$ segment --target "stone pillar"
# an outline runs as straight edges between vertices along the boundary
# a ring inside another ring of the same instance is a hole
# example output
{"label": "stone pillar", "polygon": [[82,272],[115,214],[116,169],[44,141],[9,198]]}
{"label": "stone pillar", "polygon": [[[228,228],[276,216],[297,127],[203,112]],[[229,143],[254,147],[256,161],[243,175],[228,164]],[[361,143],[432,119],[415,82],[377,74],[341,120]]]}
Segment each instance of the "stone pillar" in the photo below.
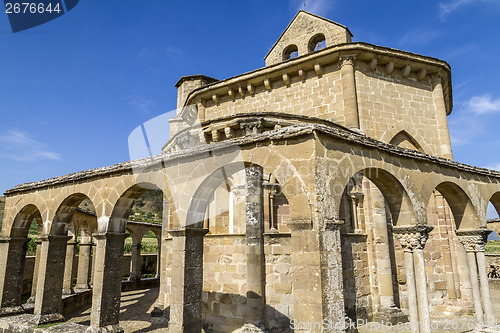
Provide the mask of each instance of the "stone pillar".
{"label": "stone pillar", "polygon": [[92,245],[91,241],[90,243],[80,243],[79,255],[77,273],[77,279],[75,289],[85,290],[90,288],[90,283],[91,261],[91,253]]}
{"label": "stone pillar", "polygon": [[21,300],[22,282],[24,271],[24,266],[26,254],[26,244],[29,238],[25,237],[13,238],[5,237],[1,237],[0,242],[0,316],[9,314],[22,313]]}
{"label": "stone pillar", "polygon": [[425,264],[423,252],[429,233],[434,227],[425,225],[417,225],[413,226],[395,226],[392,231],[395,237],[400,243],[405,253],[405,262],[406,266],[410,319],[412,326],[413,332],[427,333],[431,333],[431,327],[425,268]]}
{"label": "stone pillar", "polygon": [[449,131],[447,119],[447,115],[444,97],[444,93],[442,85],[442,76],[439,74],[435,74],[437,75],[432,76],[433,92],[433,96],[436,113],[436,117],[438,128],[438,132],[440,140],[441,145],[440,154],[443,158],[453,159],[450,136]]}
{"label": "stone pillar", "polygon": [[33,273],[32,284],[31,295],[27,302],[30,303],[34,303],[35,301],[36,291],[38,276],[39,265],[40,261],[41,249],[41,240],[38,238],[35,242],[37,246],[36,245],[36,250],[34,268]]}
{"label": "stone pillar", "polygon": [[95,259],[93,277],[92,308],[90,318],[90,325],[92,330],[108,329],[114,332],[121,331],[119,324],[120,298],[121,294],[124,241],[127,236],[125,233],[109,233],[93,234],[93,238],[96,244],[94,255]]}
{"label": "stone pillar", "polygon": [[[342,264],[341,235],[340,228],[344,221],[338,220],[327,220],[324,224],[324,228],[319,232],[320,254],[320,266],[321,268],[323,315],[322,322],[330,323],[337,326],[327,332],[346,332],[340,324],[344,323],[346,318],[343,287],[343,269]],[[313,239],[309,239],[308,242],[313,242]],[[307,280],[301,283],[309,283]]]}
{"label": "stone pillar", "polygon": [[158,272],[160,279],[160,285],[158,298],[151,314],[152,317],[165,317],[169,318],[169,314],[166,310],[170,304],[169,300],[170,292],[170,260],[169,262],[171,248],[167,247],[167,240],[169,227],[170,215],[170,206],[167,197],[163,194],[162,221],[162,229],[160,234],[158,258],[159,263],[158,266]]}
{"label": "stone pillar", "polygon": [[[312,229],[312,220],[298,220],[292,220],[287,223],[291,233],[291,242],[292,246],[291,261],[294,268],[292,272],[293,300],[293,308],[294,318],[297,323],[309,323],[322,322],[324,318],[323,303],[322,275],[321,258],[319,242],[317,241],[318,231]],[[321,329],[317,330],[312,330],[298,324],[294,332],[321,332]],[[344,305],[343,295],[338,302],[342,309]],[[341,329],[333,332],[345,332]]]}
{"label": "stone pillar", "polygon": [[207,229],[183,227],[178,229],[169,231],[173,238],[172,245],[172,276],[171,280],[172,294],[170,308],[170,315],[169,332],[201,332],[202,326],[202,299],[203,277],[203,236],[207,233]]}
{"label": "stone pillar", "polygon": [[140,239],[139,241],[132,237],[131,256],[131,263],[130,276],[129,281],[140,281],[141,279],[142,264],[141,251],[141,247],[142,245]]}
{"label": "stone pillar", "polygon": [[263,325],[265,298],[265,291],[264,240],[263,235],[264,231],[263,218],[264,213],[262,181],[263,183],[263,171],[262,167],[256,166],[250,166],[245,169],[246,179],[246,263],[247,285],[247,321],[252,324],[258,327]]}
{"label": "stone pillar", "polygon": [[160,278],[161,276],[161,246],[162,248],[161,240],[161,236],[159,237],[157,237],[158,247],[156,271],[156,278]]}
{"label": "stone pillar", "polygon": [[474,308],[476,313],[476,319],[480,327],[482,324],[491,325],[495,324],[488,281],[486,263],[484,254],[487,237],[491,231],[487,229],[478,229],[474,230],[457,230],[456,233],[461,243],[463,244],[466,251],[472,287],[472,291],[474,304]]}
{"label": "stone pillar", "polygon": [[40,238],[42,242],[36,294],[35,299],[34,314],[38,323],[39,324],[56,321],[64,320],[64,317],[59,313],[62,300],[62,292],[67,241],[71,238],[70,236],[50,235],[41,237]]}
{"label": "stone pillar", "polygon": [[339,59],[339,63],[341,74],[342,89],[344,106],[345,120],[344,126],[351,129],[355,129],[359,130],[360,126],[356,91],[355,74],[355,66],[354,68],[355,55],[342,55]]}
{"label": "stone pillar", "polygon": [[74,293],[73,287],[74,273],[75,253],[77,242],[72,239],[70,239],[67,243],[65,263],[64,271],[63,288],[63,294],[67,295]]}

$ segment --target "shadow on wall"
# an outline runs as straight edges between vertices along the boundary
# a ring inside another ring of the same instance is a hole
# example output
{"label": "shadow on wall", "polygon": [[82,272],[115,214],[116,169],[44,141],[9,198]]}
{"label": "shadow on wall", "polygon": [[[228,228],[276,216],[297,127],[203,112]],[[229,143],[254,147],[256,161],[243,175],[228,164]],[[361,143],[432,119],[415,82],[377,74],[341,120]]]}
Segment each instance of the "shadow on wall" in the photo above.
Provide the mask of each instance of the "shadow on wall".
{"label": "shadow on wall", "polygon": [[[204,291],[202,295],[203,329],[207,332],[232,332],[242,327],[246,322],[245,318],[247,313],[247,297],[243,295],[217,292],[206,292]],[[270,305],[266,305],[264,311],[264,326],[268,332],[278,333],[285,332],[293,332],[290,323],[290,318]]]}

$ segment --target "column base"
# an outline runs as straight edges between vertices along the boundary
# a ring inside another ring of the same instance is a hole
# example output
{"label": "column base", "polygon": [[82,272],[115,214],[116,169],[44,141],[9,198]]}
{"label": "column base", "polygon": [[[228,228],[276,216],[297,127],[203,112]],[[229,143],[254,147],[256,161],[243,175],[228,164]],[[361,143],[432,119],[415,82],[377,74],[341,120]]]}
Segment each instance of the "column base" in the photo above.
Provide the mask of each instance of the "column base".
{"label": "column base", "polygon": [[91,288],[90,284],[85,285],[85,284],[78,285],[78,284],[74,287],[74,291],[78,292],[79,291],[83,291],[91,289]]}
{"label": "column base", "polygon": [[75,293],[73,289],[63,289],[62,293],[64,294],[62,295],[71,295]]}
{"label": "column base", "polygon": [[59,313],[51,313],[53,314],[35,315],[35,319],[34,322],[38,325],[50,323],[65,321],[65,319],[63,315]]}
{"label": "column base", "polygon": [[246,324],[241,327],[240,332],[243,333],[267,333],[267,331],[263,323],[258,322],[257,324],[249,323]]}
{"label": "column base", "polygon": [[92,326],[87,328],[86,332],[91,333],[120,333],[124,332],[124,331],[120,324],[115,324],[117,325],[111,325],[103,327],[92,327]]}
{"label": "column base", "polygon": [[408,315],[404,314],[399,308],[395,307],[381,307],[378,312],[374,313],[373,316],[373,321],[378,322],[382,322],[390,323],[394,325],[398,324],[399,323],[405,323],[409,321]]}
{"label": "column base", "polygon": [[22,306],[14,306],[10,307],[0,308],[0,317],[15,315],[25,313],[25,311]]}

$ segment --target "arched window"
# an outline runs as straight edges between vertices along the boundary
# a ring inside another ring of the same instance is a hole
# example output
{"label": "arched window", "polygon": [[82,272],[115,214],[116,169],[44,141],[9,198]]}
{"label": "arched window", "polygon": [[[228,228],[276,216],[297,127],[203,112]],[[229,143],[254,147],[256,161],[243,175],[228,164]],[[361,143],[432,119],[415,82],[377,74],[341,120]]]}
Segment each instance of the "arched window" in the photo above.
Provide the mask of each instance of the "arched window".
{"label": "arched window", "polygon": [[317,51],[326,47],[325,38],[326,37],[322,34],[318,34],[314,36],[313,36],[309,42],[308,50],[311,52]]}
{"label": "arched window", "polygon": [[292,44],[286,47],[283,53],[283,60],[286,61],[298,57],[298,50],[297,46]]}

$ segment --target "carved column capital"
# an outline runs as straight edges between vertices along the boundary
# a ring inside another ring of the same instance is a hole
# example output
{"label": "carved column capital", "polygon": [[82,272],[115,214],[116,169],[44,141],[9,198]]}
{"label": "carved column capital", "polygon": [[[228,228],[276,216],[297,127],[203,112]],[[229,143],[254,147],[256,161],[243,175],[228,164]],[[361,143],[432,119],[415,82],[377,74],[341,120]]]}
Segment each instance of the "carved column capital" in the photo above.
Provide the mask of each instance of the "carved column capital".
{"label": "carved column capital", "polygon": [[488,235],[493,231],[489,229],[470,229],[468,230],[457,230],[456,233],[460,242],[462,243],[467,253],[468,252],[485,252],[485,243],[486,245]]}
{"label": "carved column capital", "polygon": [[412,226],[397,226],[393,227],[393,233],[395,237],[399,242],[405,251],[411,252],[416,249],[423,249],[427,241],[429,234],[429,232],[433,230],[434,226],[424,225],[416,225]]}
{"label": "carved column capital", "polygon": [[355,55],[340,55],[338,65],[339,63],[339,68],[341,68],[346,65],[354,66],[354,62],[356,57]]}

